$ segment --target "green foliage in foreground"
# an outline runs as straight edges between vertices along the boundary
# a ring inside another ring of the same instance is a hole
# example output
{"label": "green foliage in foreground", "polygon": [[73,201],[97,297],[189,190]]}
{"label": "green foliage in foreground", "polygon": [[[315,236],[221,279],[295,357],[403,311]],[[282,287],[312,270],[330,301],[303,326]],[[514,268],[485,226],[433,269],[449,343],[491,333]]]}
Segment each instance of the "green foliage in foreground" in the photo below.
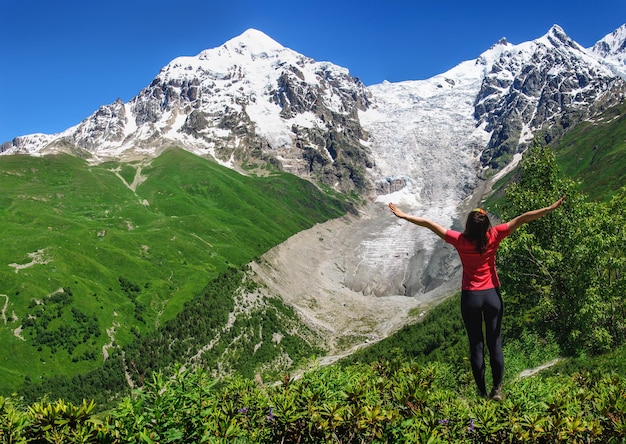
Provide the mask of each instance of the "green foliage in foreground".
{"label": "green foliage in foreground", "polygon": [[261,382],[237,377],[220,381],[209,378],[205,371],[183,372],[172,378],[164,378],[156,373],[145,387],[122,400],[115,408],[105,414],[95,415],[93,403],[74,405],[63,401],[41,402],[26,407],[14,398],[0,398],[0,440],[7,443],[173,443],[364,443],[548,443],[559,442],[586,443],[590,442],[617,443],[626,440],[626,379],[615,374],[603,375],[581,372],[569,376],[531,377],[506,385],[504,402],[497,402],[476,397],[470,387],[459,384],[459,372],[444,364],[419,365],[409,361],[393,360],[342,368],[335,366],[310,370],[298,378],[284,377],[282,384],[267,386]]}

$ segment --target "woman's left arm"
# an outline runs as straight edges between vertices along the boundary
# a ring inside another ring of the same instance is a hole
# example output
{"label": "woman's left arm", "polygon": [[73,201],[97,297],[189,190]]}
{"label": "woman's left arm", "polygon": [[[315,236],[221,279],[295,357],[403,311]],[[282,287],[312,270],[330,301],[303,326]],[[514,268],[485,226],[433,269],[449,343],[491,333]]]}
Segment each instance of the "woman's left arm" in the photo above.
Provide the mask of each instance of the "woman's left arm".
{"label": "woman's left arm", "polygon": [[526,212],[514,218],[507,223],[511,234],[524,224],[538,219],[551,212],[558,208],[564,201],[566,196],[562,196],[562,197],[549,206],[539,209]]}

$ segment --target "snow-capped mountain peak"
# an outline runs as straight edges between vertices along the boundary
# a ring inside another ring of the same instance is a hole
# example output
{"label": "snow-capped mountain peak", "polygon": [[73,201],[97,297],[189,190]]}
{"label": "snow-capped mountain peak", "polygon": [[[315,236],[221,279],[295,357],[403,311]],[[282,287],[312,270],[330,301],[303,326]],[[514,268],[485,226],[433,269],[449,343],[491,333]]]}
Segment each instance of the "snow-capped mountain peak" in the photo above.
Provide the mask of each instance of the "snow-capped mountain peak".
{"label": "snow-capped mountain peak", "polygon": [[592,47],[588,50],[604,63],[611,67],[614,71],[626,79],[626,23],[600,40]]}
{"label": "snow-capped mountain peak", "polygon": [[623,56],[623,54],[626,50],[626,23],[614,31],[603,38],[594,45],[592,49],[596,54],[603,57],[612,56]]}
{"label": "snow-capped mountain peak", "polygon": [[[367,107],[368,100],[364,84],[350,76],[348,70],[328,62],[317,62],[283,46],[260,31],[250,29],[216,48],[206,50],[195,56],[178,57],[161,69],[150,85],[127,103],[118,102],[104,106],[78,125],[60,134],[17,137],[8,149],[6,143],[2,151],[37,153],[77,147],[94,162],[110,158],[130,158],[154,156],[162,149],[173,144],[181,146],[197,154],[209,156],[226,165],[235,168],[250,150],[262,149],[264,157],[275,157],[285,170],[306,176],[313,163],[333,164],[341,154],[338,142],[349,137],[350,142],[340,145],[357,147],[361,137],[366,137],[358,126],[356,109]],[[301,155],[302,148],[320,151],[314,161]],[[320,174],[334,184],[335,165]],[[325,139],[328,132],[337,134],[331,143]]]}
{"label": "snow-capped mountain peak", "polygon": [[253,58],[266,56],[270,54],[279,52],[286,49],[285,47],[264,33],[258,30],[250,28],[240,35],[231,39],[218,48],[206,50],[202,52],[197,56],[201,59],[210,59],[213,53],[228,51],[236,53],[247,53]]}
{"label": "snow-capped mountain peak", "polygon": [[553,46],[556,48],[563,47],[568,47],[577,50],[583,50],[582,46],[581,46],[570,38],[560,26],[555,24],[550,29],[545,35],[535,41],[541,43]]}
{"label": "snow-capped mountain peak", "polygon": [[546,34],[535,40],[514,45],[495,45],[478,58],[484,61],[487,72],[475,102],[475,119],[492,135],[481,157],[483,163],[499,169],[506,162],[539,132],[547,133],[547,137],[551,137],[551,131],[562,131],[563,127],[597,112],[619,102],[624,92],[624,83],[596,57],[569,37],[560,26],[554,24]]}
{"label": "snow-capped mountain peak", "polygon": [[[283,46],[262,32],[254,29],[249,29],[242,34],[215,48],[205,50],[194,56],[184,56],[176,58],[161,70],[161,74],[172,76],[184,74],[176,70],[180,68],[187,72],[187,77],[192,77],[197,75],[192,68],[204,68],[206,72],[212,73],[216,78],[227,76],[234,66],[253,67],[259,59],[270,59],[269,64],[279,61],[293,61],[302,56]],[[252,72],[256,69],[248,69]]]}

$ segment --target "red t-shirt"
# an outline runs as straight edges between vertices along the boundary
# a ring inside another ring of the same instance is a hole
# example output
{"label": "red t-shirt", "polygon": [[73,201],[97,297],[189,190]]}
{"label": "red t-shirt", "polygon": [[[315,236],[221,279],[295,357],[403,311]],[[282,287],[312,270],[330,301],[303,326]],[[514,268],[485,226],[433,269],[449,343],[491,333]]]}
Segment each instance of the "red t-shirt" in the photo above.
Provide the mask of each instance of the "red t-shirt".
{"label": "red t-shirt", "polygon": [[510,232],[507,224],[502,224],[491,228],[487,234],[488,242],[486,250],[483,254],[477,252],[475,242],[469,240],[460,232],[452,230],[447,230],[446,233],[445,241],[455,247],[460,257],[463,269],[462,280],[462,290],[484,290],[499,287],[500,284],[496,268],[496,252],[501,241],[510,234]]}

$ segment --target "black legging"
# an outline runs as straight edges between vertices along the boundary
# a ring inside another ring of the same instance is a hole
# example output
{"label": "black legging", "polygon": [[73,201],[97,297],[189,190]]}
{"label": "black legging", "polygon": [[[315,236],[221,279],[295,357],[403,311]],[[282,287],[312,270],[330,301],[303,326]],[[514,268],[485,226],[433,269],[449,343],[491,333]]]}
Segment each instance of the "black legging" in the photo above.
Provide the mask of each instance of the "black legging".
{"label": "black legging", "polygon": [[475,291],[463,290],[461,297],[461,310],[470,345],[470,359],[474,378],[481,394],[486,394],[485,379],[484,345],[482,323],[484,317],[487,346],[489,351],[491,368],[494,388],[500,386],[503,378],[504,368],[504,361],[502,349],[501,330],[501,325],[503,314],[503,304],[499,288],[491,288],[493,289]]}

